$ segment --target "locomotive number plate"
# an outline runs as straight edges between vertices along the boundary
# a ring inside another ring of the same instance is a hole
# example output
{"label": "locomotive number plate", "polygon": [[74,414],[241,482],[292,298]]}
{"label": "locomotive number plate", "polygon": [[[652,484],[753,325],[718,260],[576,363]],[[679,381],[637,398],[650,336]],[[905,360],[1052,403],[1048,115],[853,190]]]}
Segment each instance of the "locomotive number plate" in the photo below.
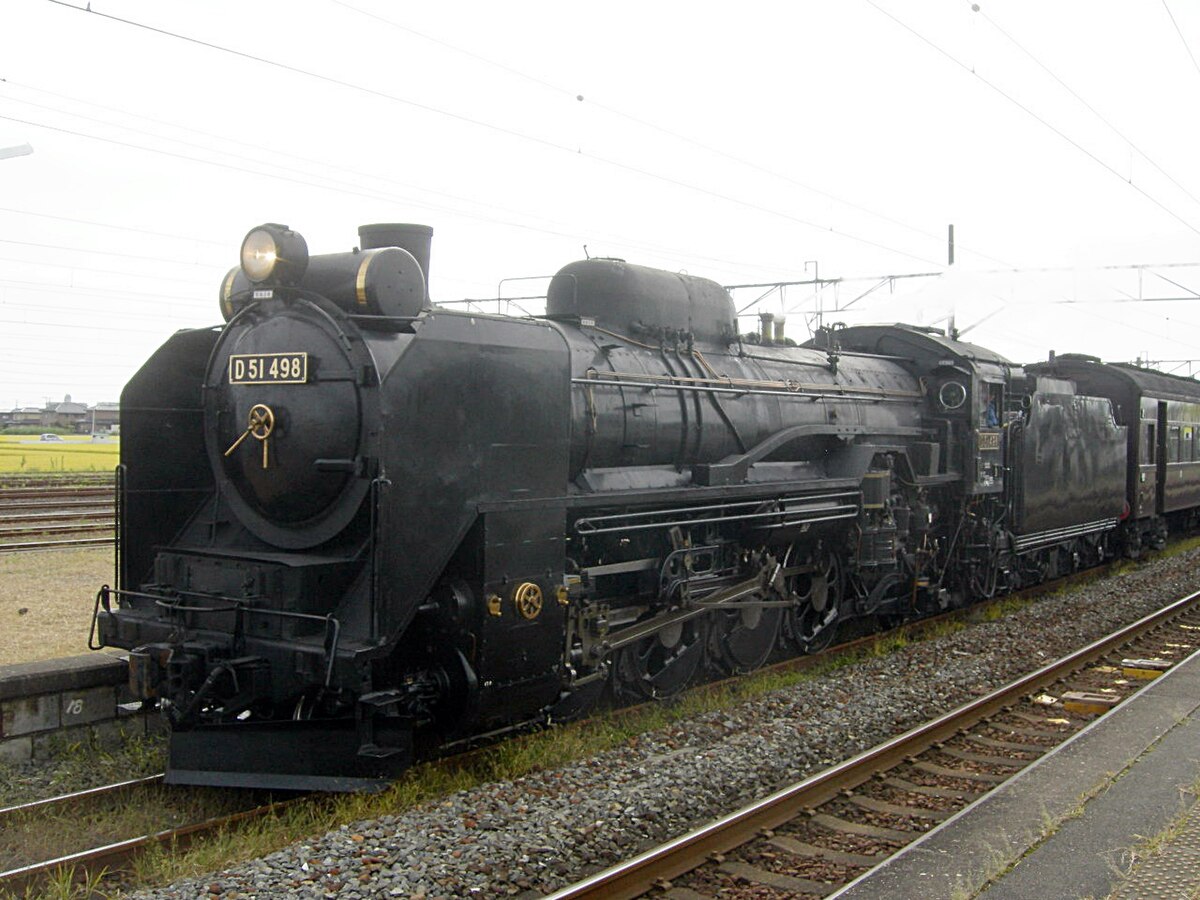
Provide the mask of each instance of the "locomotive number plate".
{"label": "locomotive number plate", "polygon": [[234,354],[229,357],[229,384],[302,384],[307,382],[307,352],[286,352],[281,353],[247,354]]}
{"label": "locomotive number plate", "polygon": [[978,447],[979,451],[1000,451],[1000,432],[980,432],[978,435]]}

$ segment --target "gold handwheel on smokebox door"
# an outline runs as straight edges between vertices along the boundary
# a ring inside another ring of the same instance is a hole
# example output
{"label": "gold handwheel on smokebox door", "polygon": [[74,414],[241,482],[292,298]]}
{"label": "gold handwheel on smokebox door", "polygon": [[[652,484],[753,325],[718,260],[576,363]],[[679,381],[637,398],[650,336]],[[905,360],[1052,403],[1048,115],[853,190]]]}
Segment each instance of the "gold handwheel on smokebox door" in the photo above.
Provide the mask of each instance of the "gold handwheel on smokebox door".
{"label": "gold handwheel on smokebox door", "polygon": [[264,404],[255,404],[250,410],[248,416],[248,426],[225,452],[224,456],[229,457],[243,442],[248,437],[253,437],[262,443],[262,466],[265,470],[269,464],[269,449],[268,440],[275,428],[275,416],[271,408]]}

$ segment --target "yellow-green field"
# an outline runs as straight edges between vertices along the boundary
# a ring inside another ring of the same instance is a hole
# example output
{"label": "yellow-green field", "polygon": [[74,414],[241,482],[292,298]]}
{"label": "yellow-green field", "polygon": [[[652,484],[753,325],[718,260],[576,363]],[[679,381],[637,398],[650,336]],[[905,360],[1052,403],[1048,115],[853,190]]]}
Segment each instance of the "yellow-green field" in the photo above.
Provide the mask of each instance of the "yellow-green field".
{"label": "yellow-green field", "polygon": [[112,471],[119,461],[119,442],[117,438],[110,438],[103,441],[94,441],[87,435],[63,435],[60,441],[40,441],[38,435],[0,435],[0,473]]}

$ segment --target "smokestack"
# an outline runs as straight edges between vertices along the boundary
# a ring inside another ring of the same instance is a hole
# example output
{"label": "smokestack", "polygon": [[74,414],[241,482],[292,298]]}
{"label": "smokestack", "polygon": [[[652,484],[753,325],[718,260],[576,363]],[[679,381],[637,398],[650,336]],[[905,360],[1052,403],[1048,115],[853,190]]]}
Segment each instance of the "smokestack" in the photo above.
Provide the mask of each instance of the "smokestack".
{"label": "smokestack", "polygon": [[428,300],[429,270],[433,227],[417,224],[394,224],[370,224],[360,226],[358,230],[361,250],[389,247],[399,247],[411,253],[420,266],[425,279],[426,289],[426,300]]}
{"label": "smokestack", "polygon": [[772,324],[774,320],[774,314],[770,312],[760,312],[759,315],[761,325],[760,334],[762,343],[766,344],[772,342]]}
{"label": "smokestack", "polygon": [[785,329],[786,317],[782,314],[774,319],[773,326],[773,336],[775,342],[782,343],[785,339]]}

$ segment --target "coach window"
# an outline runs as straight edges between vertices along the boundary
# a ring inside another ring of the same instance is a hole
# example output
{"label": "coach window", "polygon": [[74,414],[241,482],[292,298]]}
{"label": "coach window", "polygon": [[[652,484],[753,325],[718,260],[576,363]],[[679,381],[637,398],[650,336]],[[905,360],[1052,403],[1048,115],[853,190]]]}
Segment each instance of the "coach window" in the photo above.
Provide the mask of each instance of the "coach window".
{"label": "coach window", "polygon": [[1174,463],[1180,461],[1180,452],[1181,430],[1179,425],[1173,425],[1168,427],[1168,435],[1166,443],[1167,456],[1166,463]]}
{"label": "coach window", "polygon": [[1144,438],[1144,442],[1142,448],[1142,465],[1154,465],[1156,461],[1155,425],[1152,422],[1145,425]]}

